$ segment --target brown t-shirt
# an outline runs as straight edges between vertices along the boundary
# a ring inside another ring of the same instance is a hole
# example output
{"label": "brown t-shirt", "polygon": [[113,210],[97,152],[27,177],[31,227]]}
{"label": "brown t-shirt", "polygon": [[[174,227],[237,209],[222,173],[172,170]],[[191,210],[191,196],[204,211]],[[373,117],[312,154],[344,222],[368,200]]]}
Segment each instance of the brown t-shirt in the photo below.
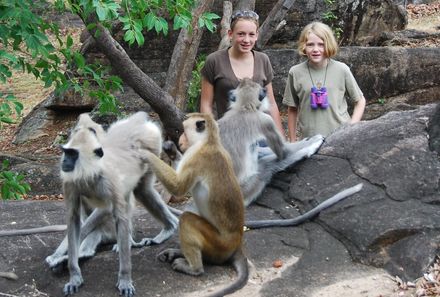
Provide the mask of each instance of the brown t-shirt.
{"label": "brown t-shirt", "polygon": [[[228,49],[223,49],[210,54],[207,58],[204,66],[201,71],[202,76],[208,80],[214,87],[214,102],[216,105],[218,118],[221,118],[227,110],[229,106],[228,92],[234,89],[238,86],[239,82],[232,69],[228,53]],[[254,58],[254,71],[252,80],[258,83],[263,87],[272,82],[273,76],[273,70],[268,56],[264,53],[256,51],[252,51]]]}

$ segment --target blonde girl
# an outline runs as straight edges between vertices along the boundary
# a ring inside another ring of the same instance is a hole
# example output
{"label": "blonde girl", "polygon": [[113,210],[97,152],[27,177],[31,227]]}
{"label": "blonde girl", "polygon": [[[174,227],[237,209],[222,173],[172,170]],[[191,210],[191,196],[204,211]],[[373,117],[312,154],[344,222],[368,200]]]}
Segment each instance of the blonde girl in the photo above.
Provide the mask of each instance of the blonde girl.
{"label": "blonde girl", "polygon": [[[338,45],[330,27],[320,22],[314,22],[307,25],[301,32],[298,43],[298,50],[301,55],[307,57],[306,61],[292,67],[289,71],[283,99],[283,104],[287,105],[288,111],[288,125],[290,142],[296,141],[297,127],[302,138],[308,137],[318,134],[327,136],[340,126],[347,123],[355,123],[361,120],[365,107],[365,98],[349,68],[346,64],[332,59],[338,52]],[[348,111],[347,99],[354,103],[354,108],[351,118]]]}

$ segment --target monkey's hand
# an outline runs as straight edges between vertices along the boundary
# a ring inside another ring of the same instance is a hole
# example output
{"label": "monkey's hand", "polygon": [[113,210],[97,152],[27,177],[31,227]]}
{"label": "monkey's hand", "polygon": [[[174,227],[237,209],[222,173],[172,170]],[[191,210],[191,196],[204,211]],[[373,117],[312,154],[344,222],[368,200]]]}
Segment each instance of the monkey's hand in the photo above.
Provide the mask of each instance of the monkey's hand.
{"label": "monkey's hand", "polygon": [[123,280],[119,279],[117,285],[116,285],[119,291],[119,295],[121,295],[125,297],[130,297],[134,296],[135,292],[135,289],[133,285],[131,280]]}

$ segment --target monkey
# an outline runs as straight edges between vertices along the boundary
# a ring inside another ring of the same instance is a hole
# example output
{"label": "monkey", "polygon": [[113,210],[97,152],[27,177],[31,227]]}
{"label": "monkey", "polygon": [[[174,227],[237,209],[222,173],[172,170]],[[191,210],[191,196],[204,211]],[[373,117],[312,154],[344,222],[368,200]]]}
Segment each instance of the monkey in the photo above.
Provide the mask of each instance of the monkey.
{"label": "monkey", "polygon": [[179,229],[180,249],[166,249],[158,254],[158,260],[171,263],[174,270],[191,275],[197,276],[205,272],[202,259],[217,264],[232,263],[237,272],[237,279],[231,284],[217,292],[215,292],[210,296],[224,296],[242,288],[247,282],[249,275],[249,270],[247,260],[242,250],[244,214],[243,198],[238,181],[234,173],[232,162],[227,152],[221,144],[218,133],[218,126],[211,114],[192,113],[187,116],[183,123],[184,130],[179,140],[179,146],[184,153],[176,171],[151,152],[146,152],[150,167],[169,192],[178,196],[191,191],[195,204],[194,210],[182,212],[179,222]]}
{"label": "monkey", "polygon": [[[324,136],[318,135],[292,143],[284,142],[270,115],[266,113],[268,102],[265,89],[250,79],[245,78],[240,82],[238,87],[230,92],[229,97],[231,103],[229,109],[218,122],[221,142],[232,158],[234,169],[239,181],[244,198],[244,203],[246,207],[255,201],[272,178],[274,174],[285,169],[310,156],[317,152],[324,141]],[[310,211],[292,221],[271,221],[262,223],[263,225],[278,226],[294,226],[312,218],[326,208],[355,193],[361,189],[361,184],[341,192]],[[183,157],[172,142],[166,143],[164,150],[176,163]],[[269,148],[258,148],[256,144],[260,138],[265,138]],[[253,221],[244,223],[249,228],[261,228],[259,223]],[[178,215],[182,212],[177,209],[172,209],[173,213]],[[262,157],[258,157],[259,151],[264,153]]]}
{"label": "monkey", "polygon": [[[246,78],[241,80],[237,88],[229,93],[229,98],[231,103],[229,109],[218,122],[222,144],[231,156],[234,166],[234,170],[239,180],[242,191],[245,198],[245,206],[248,206],[255,201],[269,182],[274,174],[303,159],[311,156],[317,151],[325,139],[320,135],[294,143],[285,142],[270,115],[265,112],[268,108],[268,102],[265,89],[250,79]],[[268,147],[258,147],[257,142],[263,138],[267,143]],[[263,152],[263,156],[259,158],[259,152]]]}
{"label": "monkey", "polygon": [[[80,115],[79,119],[67,144],[62,146],[61,168],[60,172],[67,209],[67,231],[68,267],[70,275],[69,282],[64,286],[63,291],[66,296],[77,292],[82,284],[83,280],[78,262],[80,246],[88,235],[94,234],[99,225],[109,221],[113,222],[117,240],[117,248],[119,252],[119,269],[117,287],[120,294],[126,297],[134,296],[135,290],[131,276],[131,259],[130,255],[131,233],[131,218],[130,210],[133,196],[139,201],[158,219],[166,226],[154,239],[145,239],[145,244],[159,243],[169,238],[177,228],[177,219],[168,209],[153,187],[155,177],[145,160],[145,151],[156,155],[160,154],[162,139],[160,128],[149,119],[147,113],[139,112],[129,117],[116,122],[105,132],[86,114]],[[92,212],[81,224],[82,206],[86,203],[94,208]],[[92,238],[91,242],[95,243],[101,239]]]}

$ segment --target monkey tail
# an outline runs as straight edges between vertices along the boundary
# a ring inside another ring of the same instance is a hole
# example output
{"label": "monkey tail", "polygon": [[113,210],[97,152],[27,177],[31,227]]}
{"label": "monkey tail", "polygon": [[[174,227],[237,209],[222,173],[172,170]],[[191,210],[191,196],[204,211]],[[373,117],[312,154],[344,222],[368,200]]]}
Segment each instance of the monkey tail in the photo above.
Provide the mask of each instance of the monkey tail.
{"label": "monkey tail", "polygon": [[231,260],[232,265],[237,273],[237,278],[234,282],[227,286],[211,294],[207,295],[207,297],[221,297],[226,295],[231,294],[238,290],[242,288],[247,284],[249,277],[249,272],[248,261],[243,252],[241,247],[240,249],[236,251]]}
{"label": "monkey tail", "polygon": [[64,231],[67,229],[67,225],[49,225],[49,226],[30,228],[26,229],[8,230],[0,230],[0,237],[11,236],[29,235],[34,234],[40,233],[57,232]]}
{"label": "monkey tail", "polygon": [[360,184],[344,190],[340,192],[328,199],[309,211],[297,217],[290,219],[267,220],[263,220],[249,221],[245,222],[245,226],[251,229],[256,229],[270,227],[280,227],[295,226],[300,224],[316,216],[322,211],[327,208],[332,206],[338,202],[358,192],[362,189],[363,185],[361,182]]}

